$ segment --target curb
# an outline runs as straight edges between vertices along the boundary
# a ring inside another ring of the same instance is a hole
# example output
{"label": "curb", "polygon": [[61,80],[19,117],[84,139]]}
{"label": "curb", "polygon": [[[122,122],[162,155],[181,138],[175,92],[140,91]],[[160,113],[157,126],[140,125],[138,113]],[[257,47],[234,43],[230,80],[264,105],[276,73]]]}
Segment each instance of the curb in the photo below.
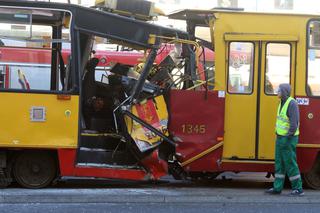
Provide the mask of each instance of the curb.
{"label": "curb", "polygon": [[4,191],[0,191],[0,204],[12,204],[35,203],[248,203],[255,204],[253,203],[292,204],[320,204],[320,193],[311,193],[306,196],[296,197],[287,196],[286,193],[279,195],[266,195],[259,191],[253,192],[249,190],[246,195],[244,192],[221,192],[213,190],[203,191],[197,191],[189,191],[174,189],[169,190],[155,189],[77,189],[67,190],[63,189],[45,190],[12,190],[8,189]]}

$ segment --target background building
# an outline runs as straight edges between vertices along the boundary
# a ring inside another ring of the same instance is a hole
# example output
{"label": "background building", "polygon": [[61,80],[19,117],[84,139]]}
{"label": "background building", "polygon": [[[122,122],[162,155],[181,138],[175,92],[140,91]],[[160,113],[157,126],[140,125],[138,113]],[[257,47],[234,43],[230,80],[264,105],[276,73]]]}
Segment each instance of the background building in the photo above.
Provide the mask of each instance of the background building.
{"label": "background building", "polygon": [[320,1],[308,0],[196,0],[198,1],[190,0],[150,0],[156,2],[164,11],[171,12],[176,9],[188,8],[199,9],[211,9],[215,7],[234,7],[243,8],[247,11],[281,11],[308,12],[307,13],[320,13]]}
{"label": "background building", "polygon": [[[195,0],[149,0],[154,2],[161,8],[168,13],[176,10],[188,8],[197,9],[211,9],[215,7],[236,7],[243,8],[248,11],[289,11],[313,13],[320,13],[320,1],[312,0]],[[62,2],[67,3],[80,4],[84,6],[92,6],[96,0],[47,0],[53,2]],[[40,1],[40,0],[32,0],[35,1]]]}

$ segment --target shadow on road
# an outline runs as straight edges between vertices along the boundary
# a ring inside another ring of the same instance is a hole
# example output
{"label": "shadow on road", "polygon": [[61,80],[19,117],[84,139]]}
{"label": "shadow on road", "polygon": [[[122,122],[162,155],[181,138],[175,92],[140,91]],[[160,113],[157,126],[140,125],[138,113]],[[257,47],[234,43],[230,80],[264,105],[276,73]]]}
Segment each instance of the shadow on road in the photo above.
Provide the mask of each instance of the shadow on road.
{"label": "shadow on road", "polygon": [[[267,188],[271,186],[273,179],[271,178],[269,179],[265,178],[265,174],[259,173],[241,173],[237,174],[233,173],[224,173],[218,177],[214,180],[203,181],[203,180],[196,181],[186,180],[181,181],[179,180],[175,180],[169,176],[165,177],[158,181],[125,181],[111,180],[101,179],[65,178],[58,182],[49,188],[63,188],[68,189],[77,188],[81,189],[88,188],[94,189],[95,188],[165,188],[169,187],[176,188],[201,188],[205,187],[220,188],[240,188],[256,189]],[[9,188],[15,188],[20,187],[16,184],[14,184]]]}

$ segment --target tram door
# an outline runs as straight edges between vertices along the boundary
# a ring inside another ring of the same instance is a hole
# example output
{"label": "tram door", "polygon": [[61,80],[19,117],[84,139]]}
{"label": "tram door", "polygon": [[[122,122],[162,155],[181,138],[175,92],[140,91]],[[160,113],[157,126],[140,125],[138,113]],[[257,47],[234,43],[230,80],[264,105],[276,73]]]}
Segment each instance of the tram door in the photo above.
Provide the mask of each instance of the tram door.
{"label": "tram door", "polygon": [[257,102],[259,111],[257,114],[258,118],[257,126],[259,135],[256,146],[256,157],[259,159],[270,160],[274,159],[275,139],[275,125],[277,109],[279,102],[277,95],[279,84],[284,83],[289,83],[291,86],[291,95],[294,95],[294,90],[296,55],[295,57],[296,49],[296,42],[280,41],[275,42],[273,41],[261,42],[261,54],[260,97]]}
{"label": "tram door", "polygon": [[296,43],[278,35],[277,40],[273,41],[270,36],[266,36],[268,40],[261,35],[251,40],[245,39],[245,34],[242,42],[237,35],[237,40],[233,40],[227,41],[228,56],[226,64],[227,70],[227,87],[226,98],[225,121],[225,137],[223,152],[223,158],[234,160],[274,160],[275,134],[275,127],[276,113],[279,101],[277,97],[277,91],[280,83],[290,83],[293,91],[295,67],[295,53]]}

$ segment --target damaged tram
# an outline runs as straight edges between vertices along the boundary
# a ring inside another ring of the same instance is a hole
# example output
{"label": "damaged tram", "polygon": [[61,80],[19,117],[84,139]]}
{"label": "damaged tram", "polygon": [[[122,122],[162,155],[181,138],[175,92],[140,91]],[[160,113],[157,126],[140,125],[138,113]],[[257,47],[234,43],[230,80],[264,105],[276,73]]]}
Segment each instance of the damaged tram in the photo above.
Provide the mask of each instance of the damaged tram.
{"label": "damaged tram", "polygon": [[[0,182],[3,187],[14,181],[27,188],[43,188],[63,176],[88,177],[133,180],[156,180],[170,173],[180,179],[183,172],[175,155],[176,143],[182,139],[173,136],[168,129],[170,118],[169,102],[179,111],[179,101],[175,104],[175,97],[183,97],[187,100],[192,100],[209,108],[208,101],[215,99],[209,91],[204,90],[212,75],[206,74],[205,51],[196,42],[190,41],[188,33],[159,26],[98,10],[72,5],[55,3],[14,1],[0,1],[1,28],[0,32],[2,41],[0,62],[10,69],[12,86],[3,86],[0,90],[1,107],[0,162]],[[96,68],[102,59],[95,57],[93,46],[97,40],[124,46],[143,54],[138,65],[118,63],[112,64],[107,72]],[[200,134],[210,135],[209,127],[204,122],[195,125],[185,122],[185,132],[195,131]],[[9,52],[24,52],[25,56],[20,63],[11,64],[7,61]],[[62,56],[67,46],[71,51],[68,57]],[[40,66],[41,61],[49,57],[51,62]],[[187,89],[199,90],[199,94],[188,93]],[[39,31],[45,31],[46,35],[39,35]],[[164,53],[165,57],[156,57]],[[172,87],[178,90],[172,92]]]}
{"label": "damaged tram", "polygon": [[[73,5],[0,0],[0,35],[6,49],[20,47],[22,40],[40,50],[51,51],[51,64],[47,65],[48,78],[32,82],[30,78],[38,79],[39,67],[35,66],[26,71],[14,66],[20,87],[0,89],[0,184],[5,187],[14,181],[27,188],[38,188],[45,187],[62,177],[89,177],[130,180],[156,180],[168,173],[177,179],[192,178],[214,179],[219,173],[226,171],[242,172],[247,171],[272,173],[274,169],[274,128],[278,101],[276,91],[279,83],[291,83],[292,91],[300,106],[300,143],[297,148],[297,157],[301,172],[307,184],[313,188],[320,189],[320,143],[318,103],[320,92],[320,76],[317,71],[319,60],[320,17],[316,15],[268,14],[213,10],[189,10],[177,12],[169,17],[187,21],[187,32],[166,28],[114,14]],[[119,44],[144,53],[139,64],[131,65],[120,63],[113,64],[107,72],[97,71],[97,65],[102,62],[93,54],[94,43],[105,39],[110,43]],[[198,28],[207,30],[211,41],[198,38],[197,33]],[[205,47],[215,51],[214,64],[208,62]],[[49,28],[50,35],[38,37],[36,28]],[[67,43],[72,53],[66,60],[60,55]],[[164,51],[163,47],[169,47],[169,53],[155,64],[155,59]]]}

